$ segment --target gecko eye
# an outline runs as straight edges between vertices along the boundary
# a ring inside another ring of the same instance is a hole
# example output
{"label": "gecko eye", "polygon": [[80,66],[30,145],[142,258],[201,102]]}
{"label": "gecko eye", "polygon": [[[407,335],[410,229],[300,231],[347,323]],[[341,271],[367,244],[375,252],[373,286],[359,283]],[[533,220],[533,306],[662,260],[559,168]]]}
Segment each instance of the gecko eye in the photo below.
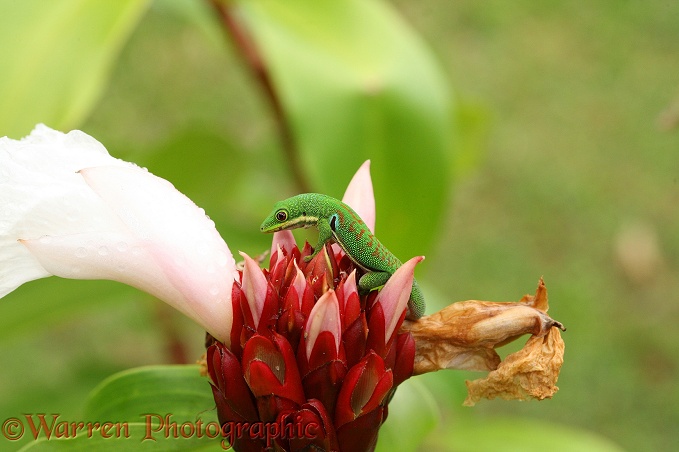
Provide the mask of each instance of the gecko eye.
{"label": "gecko eye", "polygon": [[275,216],[276,220],[277,220],[280,222],[286,221],[288,219],[288,215],[287,211],[283,210],[280,210],[276,212]]}

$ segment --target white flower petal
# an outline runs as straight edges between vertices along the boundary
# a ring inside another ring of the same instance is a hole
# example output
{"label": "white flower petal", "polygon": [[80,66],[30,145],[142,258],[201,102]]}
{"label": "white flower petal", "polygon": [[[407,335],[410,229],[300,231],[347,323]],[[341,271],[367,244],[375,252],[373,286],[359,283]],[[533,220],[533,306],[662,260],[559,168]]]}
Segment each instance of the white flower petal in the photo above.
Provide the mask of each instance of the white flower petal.
{"label": "white flower petal", "polygon": [[37,238],[46,234],[59,235],[119,228],[116,219],[96,195],[87,186],[77,171],[84,165],[106,164],[127,166],[132,164],[110,157],[104,148],[95,140],[79,131],[73,131],[65,135],[39,124],[30,136],[20,141],[10,139],[6,137],[0,138],[0,253],[0,298],[25,282],[50,275],[16,239],[23,238]]}
{"label": "white flower petal", "polygon": [[0,297],[24,282],[53,274],[67,278],[116,280],[133,286],[159,297],[199,323],[218,339],[228,342],[232,321],[231,288],[235,272],[235,262],[227,246],[203,211],[166,181],[134,165],[111,157],[102,145],[82,132],[61,133],[39,125],[28,138],[18,141],[0,138],[0,204],[4,207],[0,225]]}
{"label": "white flower petal", "polygon": [[[139,240],[130,235],[106,232],[108,233],[88,233],[59,236],[44,236],[38,239],[21,240],[21,242],[50,274],[71,279],[106,279],[124,283],[149,293],[166,302],[203,326],[215,336],[228,337],[230,326],[226,332],[225,327],[231,324],[231,311],[230,296],[226,297],[224,291],[232,289],[217,281],[213,281],[212,285],[204,286],[196,285],[197,290],[182,290],[181,284],[177,284],[168,268],[173,267],[172,262],[163,262],[158,256],[166,254],[163,250],[156,250],[156,243]],[[184,279],[190,279],[193,275],[183,274]],[[199,274],[194,276],[203,277]]]}
{"label": "white flower petal", "polygon": [[98,167],[83,169],[81,173],[90,187],[97,193],[127,227],[132,235],[144,243],[154,259],[169,281],[194,304],[210,303],[212,299],[231,292],[231,284],[235,275],[235,261],[228,247],[215,228],[214,222],[205,216],[204,210],[199,208],[188,198],[175,189],[171,183],[139,168]]}

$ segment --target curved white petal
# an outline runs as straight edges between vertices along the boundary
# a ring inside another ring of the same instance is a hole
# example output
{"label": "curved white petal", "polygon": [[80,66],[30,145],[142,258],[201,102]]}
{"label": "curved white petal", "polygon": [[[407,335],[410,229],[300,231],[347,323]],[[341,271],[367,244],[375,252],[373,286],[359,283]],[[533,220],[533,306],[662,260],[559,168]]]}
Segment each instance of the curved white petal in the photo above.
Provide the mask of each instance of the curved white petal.
{"label": "curved white petal", "polygon": [[312,309],[307,320],[305,329],[306,333],[306,358],[310,359],[313,348],[319,335],[324,331],[329,331],[334,336],[337,353],[339,351],[339,347],[341,335],[341,325],[338,299],[334,290],[330,289],[320,297]]}
{"label": "curved white petal", "polygon": [[299,268],[297,264],[297,260],[292,261],[296,270],[296,274],[291,284],[291,286],[295,288],[298,298],[298,303],[297,305],[298,309],[302,309],[302,302],[307,283],[306,279],[303,273]]}
{"label": "curved white petal", "polygon": [[39,125],[28,138],[18,141],[0,138],[0,201],[4,215],[0,220],[0,297],[24,282],[51,274],[75,279],[109,279],[129,284],[164,300],[203,326],[216,338],[228,341],[232,321],[231,288],[235,272],[235,262],[227,246],[203,211],[166,181],[134,165],[111,157],[100,143],[79,131],[63,134]]}
{"label": "curved white petal", "polygon": [[[206,327],[211,333],[231,324],[232,311],[231,300],[231,287],[235,271],[235,261],[229,249],[215,228],[214,223],[188,198],[175,189],[171,183],[137,167],[120,168],[100,166],[79,171],[87,183],[102,199],[127,228],[130,233],[149,254],[160,273],[172,288],[163,288],[164,291],[176,290],[185,298],[174,303],[173,298],[165,300]],[[151,286],[147,291],[151,293],[156,288]],[[221,340],[224,335],[218,333]]]}
{"label": "curved white petal", "polygon": [[407,261],[394,272],[377,296],[374,303],[382,303],[385,321],[385,342],[387,342],[394,331],[400,317],[406,309],[411,293],[414,277],[414,270],[416,265],[424,259],[424,256],[416,256]]}
{"label": "curved white petal", "polygon": [[270,253],[272,254],[277,253],[280,248],[284,249],[287,254],[291,253],[296,244],[295,238],[290,230],[282,230],[274,233]]}
{"label": "curved white petal", "polygon": [[252,259],[245,252],[239,252],[244,260],[244,265],[242,281],[241,285],[246,297],[253,319],[255,328],[258,328],[266,298],[268,283],[257,262]]}
{"label": "curved white petal", "polygon": [[77,172],[81,167],[102,164],[126,166],[131,164],[111,157],[97,141],[79,131],[73,131],[65,135],[39,124],[28,137],[19,141],[3,137],[0,141],[0,298],[25,282],[50,275],[17,239],[22,238],[37,238],[47,234],[60,235],[120,228],[116,219],[95,193],[88,189],[84,180]]}
{"label": "curved white petal", "polygon": [[[356,282],[356,269],[354,269],[347,278],[344,283],[344,302],[349,299],[352,294],[354,293],[358,294],[358,290]],[[343,305],[344,309],[346,305]]]}
{"label": "curved white petal", "polygon": [[345,204],[349,205],[361,218],[368,227],[371,232],[375,232],[376,211],[374,194],[372,182],[370,174],[370,160],[366,160],[357,171],[350,182],[346,190],[342,200]]}

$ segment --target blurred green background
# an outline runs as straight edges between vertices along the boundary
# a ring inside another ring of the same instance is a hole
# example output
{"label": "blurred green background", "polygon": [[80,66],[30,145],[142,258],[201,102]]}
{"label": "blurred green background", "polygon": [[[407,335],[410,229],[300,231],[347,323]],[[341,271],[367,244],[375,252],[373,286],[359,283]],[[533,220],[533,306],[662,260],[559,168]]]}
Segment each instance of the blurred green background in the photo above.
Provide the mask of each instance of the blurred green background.
{"label": "blurred green background", "polygon": [[[386,244],[404,254],[427,253],[420,278],[430,301],[428,313],[449,302],[470,299],[513,301],[535,290],[539,276],[544,276],[551,299],[550,315],[567,325],[565,361],[554,399],[541,402],[485,401],[473,408],[463,408],[465,381],[482,375],[452,371],[418,377],[414,392],[430,389],[426,404],[435,405],[439,422],[420,448],[424,450],[679,450],[679,328],[679,235],[679,128],[679,2],[600,0],[590,2],[395,0],[374,17],[395,12],[405,28],[416,34],[402,42],[416,56],[426,45],[432,53],[422,63],[439,67],[402,83],[424,96],[426,107],[440,102],[433,117],[444,119],[452,107],[449,144],[443,119],[428,135],[370,156],[371,149],[332,149],[319,155],[309,151],[324,138],[307,135],[301,151],[310,186],[337,196],[366,155],[372,157],[377,199],[377,234],[396,237]],[[291,172],[266,97],[205,3],[178,0],[131,4],[106,43],[111,60],[77,68],[79,73],[96,69],[101,91],[70,112],[55,112],[64,123],[47,125],[64,130],[76,127],[98,138],[114,156],[136,162],[170,181],[209,213],[232,250],[259,254],[271,240],[256,229],[273,202],[295,192],[300,183]],[[146,295],[114,283],[50,279],[29,283],[0,302],[0,419],[29,412],[57,413],[77,421],[89,392],[105,377],[130,367],[197,359],[202,353],[202,329]],[[246,17],[262,37],[272,30],[255,7],[244,7]],[[408,400],[390,410],[391,422],[398,425],[408,414]],[[14,124],[0,130],[16,139],[30,131]],[[385,429],[383,442],[408,444]],[[408,199],[407,191],[435,193],[430,198]],[[302,63],[282,60],[278,66],[296,65],[300,73],[309,72]],[[11,2],[0,3],[4,27]],[[0,437],[0,450],[19,446]],[[305,116],[301,112],[292,123],[297,132]],[[407,233],[393,231],[403,217]],[[32,50],[8,46],[7,52],[28,52]],[[289,84],[285,68],[277,82]],[[436,69],[448,79],[441,88]],[[410,211],[397,211],[402,198]],[[420,224],[426,233],[410,237]],[[335,174],[328,165],[342,167]]]}

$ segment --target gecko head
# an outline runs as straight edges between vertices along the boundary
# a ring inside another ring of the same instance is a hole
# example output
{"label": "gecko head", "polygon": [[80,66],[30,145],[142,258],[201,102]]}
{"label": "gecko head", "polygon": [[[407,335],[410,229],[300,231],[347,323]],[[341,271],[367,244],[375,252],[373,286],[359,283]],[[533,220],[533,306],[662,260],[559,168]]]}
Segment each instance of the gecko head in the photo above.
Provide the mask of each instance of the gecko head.
{"label": "gecko head", "polygon": [[288,229],[293,229],[308,226],[314,223],[318,219],[310,217],[307,213],[306,203],[304,201],[303,195],[298,195],[275,204],[272,211],[263,222],[260,227],[261,232],[270,233]]}

